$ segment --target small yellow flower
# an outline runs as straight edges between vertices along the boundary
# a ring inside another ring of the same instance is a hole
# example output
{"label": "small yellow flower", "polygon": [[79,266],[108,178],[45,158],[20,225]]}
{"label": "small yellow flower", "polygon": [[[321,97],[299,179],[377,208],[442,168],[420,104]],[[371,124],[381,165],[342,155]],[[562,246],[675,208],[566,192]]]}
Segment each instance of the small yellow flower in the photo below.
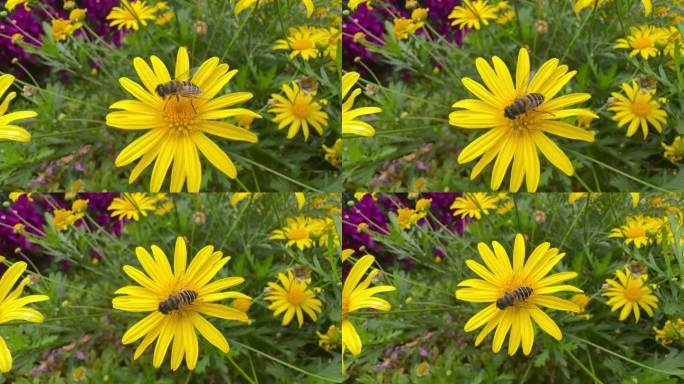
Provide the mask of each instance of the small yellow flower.
{"label": "small yellow flower", "polygon": [[583,293],[578,293],[580,294],[576,294],[570,298],[570,301],[576,304],[579,308],[579,312],[576,313],[581,317],[587,320],[592,316],[586,313],[585,312],[588,305],[591,299],[590,297]]}
{"label": "small yellow flower", "polygon": [[148,20],[155,20],[156,16],[157,8],[152,6],[148,6],[145,1],[136,1],[130,2],[127,0],[121,0],[121,7],[114,7],[106,17],[107,20],[112,20],[109,25],[115,28],[115,25],[119,31],[123,28],[136,31],[142,26],[146,26]]}
{"label": "small yellow flower", "polygon": [[635,134],[640,126],[644,139],[648,136],[649,130],[649,124],[653,126],[657,132],[661,133],[663,129],[663,125],[667,123],[667,112],[661,108],[660,104],[651,92],[646,92],[639,87],[637,83],[633,81],[631,86],[625,82],[621,86],[626,95],[615,93],[610,94],[617,100],[609,105],[608,110],[615,112],[613,119],[618,122],[618,128],[630,123],[627,129],[626,137],[631,137]]}
{"label": "small yellow flower", "polygon": [[475,193],[466,193],[462,196],[455,199],[450,208],[450,209],[454,210],[453,216],[457,216],[461,215],[463,217],[481,219],[482,215],[488,215],[489,211],[496,209],[497,198],[486,193],[482,192],[477,192]]}
{"label": "small yellow flower", "polygon": [[394,29],[394,34],[399,40],[403,40],[408,39],[409,36],[413,35],[416,31],[424,26],[424,22],[415,22],[414,20],[405,18],[398,18],[394,20],[394,24],[393,31]]}
{"label": "small yellow flower", "polygon": [[16,202],[17,200],[23,196],[26,196],[29,201],[29,202],[33,202],[32,195],[32,193],[28,192],[10,192],[8,198],[13,201],[11,202]]}
{"label": "small yellow flower", "polygon": [[16,45],[18,43],[16,42],[22,41],[24,36],[20,33],[13,33],[10,38],[12,43]]}
{"label": "small yellow flower", "polygon": [[674,324],[671,320],[667,320],[661,329],[654,327],[652,328],[655,333],[655,341],[661,343],[664,347],[670,345],[673,341],[678,340],[684,339],[684,318],[679,318]]}
{"label": "small yellow flower", "polygon": [[397,211],[397,223],[401,229],[409,229],[419,221],[426,216],[426,212],[417,212],[416,210],[409,208],[399,208]]}
{"label": "small yellow flower", "polygon": [[174,12],[172,11],[168,11],[166,12],[165,12],[160,16],[156,18],[155,23],[155,24],[160,25],[164,25],[171,21],[172,20],[174,16]]}
{"label": "small yellow flower", "polygon": [[241,311],[242,312],[247,313],[249,309],[253,303],[253,300],[250,298],[237,298],[232,301],[231,306]]}
{"label": "small yellow flower", "polygon": [[303,26],[289,29],[289,34],[287,38],[277,40],[273,50],[291,50],[290,59],[293,59],[299,56],[305,61],[316,58],[320,56],[320,52],[317,48],[317,44],[325,42],[326,35],[315,27]]}
{"label": "small yellow flower", "polygon": [[309,126],[313,127],[319,135],[323,135],[324,128],[328,126],[328,114],[322,110],[321,104],[314,100],[313,95],[304,93],[294,81],[291,86],[286,84],[281,87],[286,97],[276,94],[270,95],[277,101],[267,110],[271,113],[275,114],[273,121],[278,124],[279,130],[289,126],[287,136],[288,140],[294,138],[301,129],[303,133],[305,141],[309,138]]}
{"label": "small yellow flower", "polygon": [[651,236],[655,231],[659,224],[651,217],[642,215],[637,215],[632,217],[627,217],[626,224],[612,230],[608,237],[613,238],[625,238],[625,244],[635,243],[633,244],[638,248],[650,244],[652,240]]}
{"label": "small yellow flower", "polygon": [[287,326],[296,315],[300,329],[303,324],[304,318],[303,314],[306,313],[313,321],[317,321],[317,313],[321,313],[322,302],[315,297],[315,293],[309,288],[306,281],[301,281],[295,278],[292,271],[288,271],[286,275],[280,272],[277,277],[281,285],[269,281],[268,286],[272,289],[263,297],[267,300],[272,302],[268,308],[273,311],[276,317],[283,313],[282,325]]}
{"label": "small yellow flower", "polygon": [[448,18],[450,19],[454,19],[450,25],[457,26],[461,29],[468,28],[480,29],[481,25],[487,26],[489,22],[488,19],[497,19],[497,8],[488,4],[486,0],[477,0],[473,1],[469,0],[464,0],[462,6],[455,6]]}
{"label": "small yellow flower", "polygon": [[423,211],[421,212],[427,211],[431,208],[432,199],[426,198],[421,198],[416,202],[415,206],[417,211]]}
{"label": "small yellow flower", "polygon": [[340,165],[342,161],[342,156],[343,144],[342,139],[338,138],[333,146],[328,147],[323,143],[322,147],[325,153],[323,158],[327,161],[332,165],[336,167]]}
{"label": "small yellow flower", "polygon": [[55,227],[58,231],[64,231],[75,223],[79,218],[71,210],[63,209],[57,209],[53,211],[53,220]]}
{"label": "small yellow flower", "polygon": [[644,310],[650,317],[653,317],[653,309],[657,307],[658,298],[652,294],[651,288],[645,284],[647,280],[647,275],[633,276],[631,270],[626,266],[624,271],[618,270],[615,273],[618,281],[611,279],[606,280],[608,287],[602,295],[609,298],[606,304],[611,306],[611,311],[613,312],[622,307],[620,314],[619,320],[623,322],[633,311],[636,323],[640,318],[640,308]]}
{"label": "small yellow flower", "polygon": [[13,226],[13,231],[15,234],[23,232],[25,229],[25,225],[21,223],[18,223]]}
{"label": "small yellow flower", "polygon": [[88,10],[80,8],[76,8],[76,9],[71,10],[69,14],[69,21],[73,23],[74,22],[80,22],[84,20],[86,16]]}
{"label": "small yellow flower", "polygon": [[659,54],[658,45],[662,45],[667,38],[667,35],[659,28],[647,25],[642,25],[638,27],[630,27],[630,35],[625,38],[619,38],[613,48],[633,49],[630,53],[630,58],[639,55],[646,60]]}
{"label": "small yellow flower", "polygon": [[661,145],[664,150],[664,157],[674,163],[680,162],[684,157],[684,144],[682,136],[676,136],[672,143],[668,145],[665,143],[661,143]]}
{"label": "small yellow flower", "polygon": [[338,328],[334,325],[330,325],[326,333],[322,333],[317,331],[316,333],[319,338],[319,345],[327,351],[331,351],[335,349],[340,344],[341,340],[341,335]]}
{"label": "small yellow flower", "polygon": [[312,229],[310,226],[310,220],[301,215],[293,218],[287,218],[287,226],[280,229],[274,230],[270,239],[281,240],[287,240],[286,246],[289,247],[296,246],[298,249],[303,250],[307,248],[311,248],[314,244],[312,237]]}
{"label": "small yellow flower", "polygon": [[111,217],[119,217],[120,220],[130,220],[139,221],[141,214],[143,217],[147,216],[147,211],[156,211],[156,199],[144,193],[125,193],[120,197],[114,198],[106,210],[112,211]]}
{"label": "small yellow flower", "polygon": [[86,379],[86,370],[84,367],[80,366],[80,367],[75,368],[72,373],[72,376],[75,381],[82,381]]}

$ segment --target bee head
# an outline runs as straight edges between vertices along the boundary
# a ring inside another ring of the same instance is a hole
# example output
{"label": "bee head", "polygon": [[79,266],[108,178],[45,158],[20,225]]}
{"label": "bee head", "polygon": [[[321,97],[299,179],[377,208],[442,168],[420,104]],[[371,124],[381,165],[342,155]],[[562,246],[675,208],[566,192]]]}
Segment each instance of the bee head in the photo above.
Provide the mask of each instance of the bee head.
{"label": "bee head", "polygon": [[509,119],[515,119],[515,113],[512,106],[509,106],[504,109],[504,116]]}
{"label": "bee head", "polygon": [[163,97],[164,93],[163,91],[164,85],[162,82],[155,87],[155,93],[160,96]]}

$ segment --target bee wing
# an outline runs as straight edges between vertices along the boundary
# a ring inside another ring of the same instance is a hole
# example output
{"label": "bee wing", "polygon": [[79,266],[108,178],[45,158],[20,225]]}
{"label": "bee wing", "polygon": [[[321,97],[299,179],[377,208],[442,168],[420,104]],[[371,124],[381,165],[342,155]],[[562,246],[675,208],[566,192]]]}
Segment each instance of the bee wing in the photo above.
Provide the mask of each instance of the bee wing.
{"label": "bee wing", "polygon": [[174,80],[183,81],[190,81],[191,77],[191,73],[192,74],[194,75],[197,71],[199,67],[193,67],[179,73],[178,71],[175,72],[175,76]]}

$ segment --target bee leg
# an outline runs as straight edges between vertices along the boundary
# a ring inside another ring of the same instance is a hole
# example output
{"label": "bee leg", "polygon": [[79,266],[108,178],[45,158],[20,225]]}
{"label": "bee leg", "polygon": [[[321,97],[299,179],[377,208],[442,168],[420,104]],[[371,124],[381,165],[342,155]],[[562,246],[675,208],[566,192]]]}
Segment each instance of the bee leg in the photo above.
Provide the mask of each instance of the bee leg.
{"label": "bee leg", "polygon": [[194,113],[197,114],[197,112],[191,99],[190,102],[190,103]]}

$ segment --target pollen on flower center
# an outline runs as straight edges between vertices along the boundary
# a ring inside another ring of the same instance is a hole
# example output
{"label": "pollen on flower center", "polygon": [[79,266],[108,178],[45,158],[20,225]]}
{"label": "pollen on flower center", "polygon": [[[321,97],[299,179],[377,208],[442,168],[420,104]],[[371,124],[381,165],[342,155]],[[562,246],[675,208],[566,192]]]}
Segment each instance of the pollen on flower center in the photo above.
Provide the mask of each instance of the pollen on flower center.
{"label": "pollen on flower center", "polygon": [[311,110],[309,103],[304,100],[300,99],[292,103],[291,110],[292,114],[301,119],[305,119],[309,117]]}
{"label": "pollen on flower center", "polygon": [[644,98],[637,98],[633,101],[632,106],[632,110],[634,114],[641,117],[642,116],[646,115],[650,110],[650,104],[648,99]]}
{"label": "pollen on flower center", "polygon": [[293,228],[289,233],[288,239],[292,240],[300,240],[308,238],[308,232],[306,228]]}
{"label": "pollen on flower center", "polygon": [[312,40],[304,38],[300,38],[295,40],[291,43],[291,48],[295,50],[304,50],[313,48],[314,44]]}
{"label": "pollen on flower center", "polygon": [[645,235],[645,229],[642,227],[631,227],[625,231],[625,236],[628,238],[636,238],[641,237]]}
{"label": "pollen on flower center", "polygon": [[647,48],[651,46],[651,40],[647,37],[640,37],[636,39],[635,39],[632,44],[632,48],[637,49],[642,49]]}
{"label": "pollen on flower center", "polygon": [[635,284],[627,284],[623,292],[623,294],[626,300],[634,302],[638,301],[642,297],[642,293],[641,288],[639,285]]}
{"label": "pollen on flower center", "polygon": [[305,295],[304,294],[304,290],[302,290],[300,286],[294,285],[290,288],[287,297],[288,302],[293,305],[299,305],[303,303],[306,299]]}
{"label": "pollen on flower center", "polygon": [[167,119],[168,126],[171,130],[186,131],[192,129],[193,121],[196,115],[190,102],[185,100],[177,101],[174,99],[169,100],[164,113],[164,117]]}

